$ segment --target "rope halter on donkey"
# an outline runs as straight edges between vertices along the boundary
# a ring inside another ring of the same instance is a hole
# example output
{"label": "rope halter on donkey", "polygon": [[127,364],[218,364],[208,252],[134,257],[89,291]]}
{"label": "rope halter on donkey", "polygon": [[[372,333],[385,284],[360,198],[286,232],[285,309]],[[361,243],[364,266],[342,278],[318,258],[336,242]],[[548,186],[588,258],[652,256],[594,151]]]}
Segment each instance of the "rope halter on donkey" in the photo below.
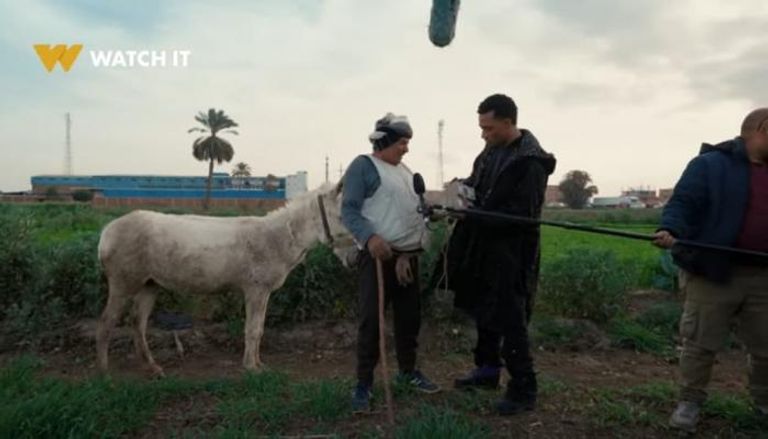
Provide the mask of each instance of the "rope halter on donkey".
{"label": "rope halter on donkey", "polygon": [[323,226],[325,235],[328,241],[329,246],[334,244],[334,239],[332,234],[330,228],[325,207],[323,199],[321,195],[318,195],[317,198],[320,212]]}

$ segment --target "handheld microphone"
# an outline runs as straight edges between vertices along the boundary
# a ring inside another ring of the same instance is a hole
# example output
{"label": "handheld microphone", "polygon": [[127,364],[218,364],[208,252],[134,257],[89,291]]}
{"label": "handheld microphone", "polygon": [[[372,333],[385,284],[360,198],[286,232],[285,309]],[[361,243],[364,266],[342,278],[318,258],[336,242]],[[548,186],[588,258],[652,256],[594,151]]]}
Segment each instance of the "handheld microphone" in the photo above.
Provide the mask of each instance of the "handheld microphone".
{"label": "handheld microphone", "polygon": [[413,176],[413,187],[415,192],[419,198],[419,205],[418,212],[422,214],[426,219],[432,214],[431,209],[427,205],[424,198],[424,194],[426,190],[424,180],[420,173],[415,173]]}

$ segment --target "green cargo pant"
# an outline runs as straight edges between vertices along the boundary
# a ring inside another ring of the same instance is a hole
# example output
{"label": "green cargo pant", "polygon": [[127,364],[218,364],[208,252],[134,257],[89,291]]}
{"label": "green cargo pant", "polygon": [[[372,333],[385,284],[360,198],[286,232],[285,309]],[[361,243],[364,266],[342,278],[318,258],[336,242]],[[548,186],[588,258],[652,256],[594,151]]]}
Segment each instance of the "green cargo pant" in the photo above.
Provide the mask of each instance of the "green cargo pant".
{"label": "green cargo pant", "polygon": [[685,297],[684,311],[680,324],[680,334],[683,341],[683,349],[680,361],[681,400],[702,403],[706,398],[706,388],[709,383],[716,353],[723,349],[732,328],[747,347],[749,363],[749,391],[756,405],[768,408],[768,268],[754,267],[738,267],[734,271],[732,280],[726,285],[715,284],[702,277],[685,272],[681,273],[680,285]]}

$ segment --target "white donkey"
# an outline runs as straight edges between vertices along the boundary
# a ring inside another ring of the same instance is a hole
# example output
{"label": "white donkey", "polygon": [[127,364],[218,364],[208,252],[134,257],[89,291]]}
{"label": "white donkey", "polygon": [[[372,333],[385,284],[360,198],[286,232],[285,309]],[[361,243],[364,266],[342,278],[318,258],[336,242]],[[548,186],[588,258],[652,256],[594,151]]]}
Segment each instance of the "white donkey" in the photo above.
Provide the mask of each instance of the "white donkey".
{"label": "white donkey", "polygon": [[109,223],[101,233],[98,254],[109,285],[108,301],[97,327],[96,340],[98,363],[101,370],[107,371],[110,333],[120,318],[128,299],[133,300],[135,321],[134,344],[138,356],[145,360],[154,373],[162,375],[163,371],[153,358],[146,339],[147,322],[160,287],[192,294],[210,294],[230,290],[240,291],[244,294],[246,307],[244,368],[252,370],[262,367],[259,352],[269,294],[281,286],[290,272],[302,261],[310,247],[317,241],[333,244],[335,240],[350,242],[350,238],[340,221],[341,186],[332,187],[327,185],[289,202],[286,206],[263,217],[241,217],[225,218],[189,215],[172,215],[146,211],[134,211]]}

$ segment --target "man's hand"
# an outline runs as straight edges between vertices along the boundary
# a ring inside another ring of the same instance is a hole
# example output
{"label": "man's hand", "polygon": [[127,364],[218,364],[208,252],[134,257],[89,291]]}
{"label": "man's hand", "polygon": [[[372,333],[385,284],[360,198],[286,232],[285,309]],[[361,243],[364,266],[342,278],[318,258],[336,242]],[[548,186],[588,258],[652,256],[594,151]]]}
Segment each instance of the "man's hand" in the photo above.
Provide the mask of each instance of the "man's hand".
{"label": "man's hand", "polygon": [[392,256],[392,251],[390,246],[384,239],[379,236],[374,234],[369,239],[367,243],[368,252],[369,251],[373,257],[382,260],[389,260]]}
{"label": "man's hand", "polygon": [[654,239],[653,244],[661,248],[665,249],[669,249],[674,246],[676,240],[673,235],[669,232],[665,230],[662,230],[654,234]]}
{"label": "man's hand", "polygon": [[412,283],[414,280],[413,272],[411,264],[411,256],[406,254],[402,254],[397,258],[395,267],[396,275],[398,282],[401,286],[406,286]]}

